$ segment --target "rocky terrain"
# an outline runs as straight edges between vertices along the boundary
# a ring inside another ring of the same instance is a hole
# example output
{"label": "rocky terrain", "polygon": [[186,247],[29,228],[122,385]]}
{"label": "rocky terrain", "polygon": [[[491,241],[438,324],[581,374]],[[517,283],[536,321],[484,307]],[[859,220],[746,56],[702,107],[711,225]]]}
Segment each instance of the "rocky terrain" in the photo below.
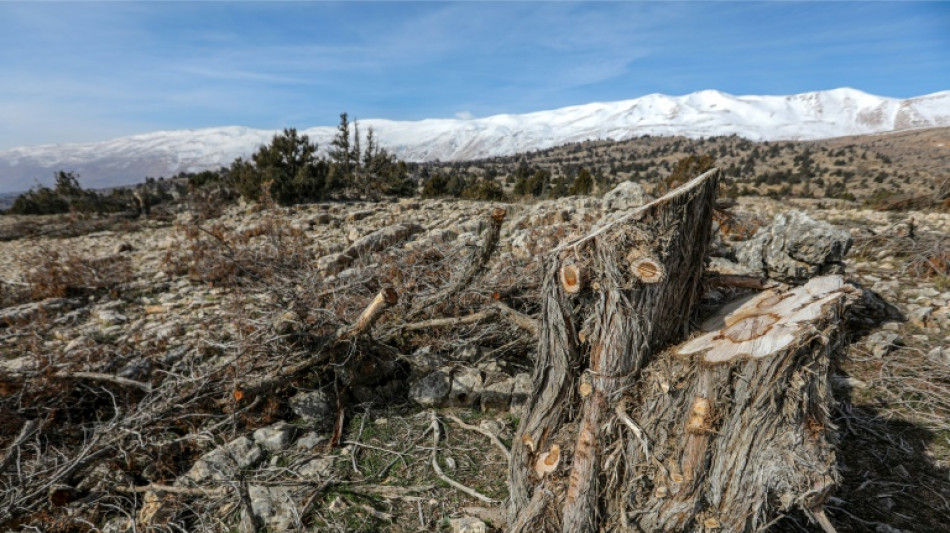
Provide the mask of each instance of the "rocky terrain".
{"label": "rocky terrain", "polygon": [[[489,531],[505,524],[499,504],[506,497],[507,455],[531,385],[539,309],[540,261],[559,242],[619,216],[645,201],[644,190],[628,181],[601,198],[581,196],[523,204],[494,204],[448,200],[334,203],[287,207],[238,205],[211,219],[185,208],[109,226],[85,220],[0,218],[0,378],[0,524],[4,530],[85,531]],[[838,273],[881,297],[870,319],[851,327],[852,342],[840,357],[834,380],[842,485],[826,512],[839,531],[940,531],[950,520],[950,213],[930,211],[880,212],[826,199],[774,199],[747,196],[717,212],[711,271],[798,283],[823,273]],[[774,531],[821,531],[803,516],[790,515],[774,523]],[[710,287],[703,304],[710,314],[739,293]],[[16,237],[25,224],[41,227],[30,236]]]}

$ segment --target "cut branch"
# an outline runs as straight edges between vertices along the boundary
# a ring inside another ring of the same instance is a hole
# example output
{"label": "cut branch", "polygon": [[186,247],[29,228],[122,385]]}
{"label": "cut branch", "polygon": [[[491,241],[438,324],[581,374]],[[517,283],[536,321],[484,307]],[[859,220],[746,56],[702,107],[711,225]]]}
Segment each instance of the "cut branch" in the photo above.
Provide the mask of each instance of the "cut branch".
{"label": "cut branch", "polygon": [[336,340],[343,340],[364,333],[368,331],[385,310],[395,305],[398,301],[398,296],[395,290],[387,287],[380,291],[358,318],[354,324],[341,328],[337,333]]}

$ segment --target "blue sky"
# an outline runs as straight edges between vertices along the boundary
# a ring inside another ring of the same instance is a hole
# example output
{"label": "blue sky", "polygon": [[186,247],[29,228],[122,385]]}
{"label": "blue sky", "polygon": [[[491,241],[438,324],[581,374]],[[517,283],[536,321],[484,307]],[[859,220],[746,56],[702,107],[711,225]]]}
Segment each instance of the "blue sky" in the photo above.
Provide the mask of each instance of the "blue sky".
{"label": "blue sky", "polygon": [[849,86],[882,96],[908,97],[950,89],[950,3],[872,2],[765,2],[459,3],[201,2],[13,3],[0,1],[0,149],[25,145],[92,141],[148,131],[235,125],[270,128],[334,125],[341,110],[359,118],[417,119],[527,112],[590,102],[629,99],[656,92],[677,95],[711,88],[734,94],[787,94]]}

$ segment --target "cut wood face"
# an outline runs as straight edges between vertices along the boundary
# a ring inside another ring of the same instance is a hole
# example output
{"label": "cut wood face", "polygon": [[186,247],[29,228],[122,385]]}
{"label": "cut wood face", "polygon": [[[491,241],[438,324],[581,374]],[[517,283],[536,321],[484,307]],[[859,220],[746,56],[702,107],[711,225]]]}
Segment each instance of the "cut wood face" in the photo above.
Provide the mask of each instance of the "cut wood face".
{"label": "cut wood face", "polygon": [[784,291],[767,290],[748,301],[724,318],[725,328],[702,335],[684,344],[677,349],[677,354],[686,355],[701,353],[704,361],[708,363],[723,363],[746,357],[757,359],[773,354],[795,342],[807,331],[806,325],[820,317],[825,306],[843,298],[853,290],[840,276],[826,276],[813,279],[803,286]]}
{"label": "cut wood face", "polygon": [[555,470],[559,464],[560,454],[560,448],[558,444],[553,444],[548,452],[541,453],[538,457],[535,464],[535,472],[539,478],[543,478],[545,474],[549,473]]}

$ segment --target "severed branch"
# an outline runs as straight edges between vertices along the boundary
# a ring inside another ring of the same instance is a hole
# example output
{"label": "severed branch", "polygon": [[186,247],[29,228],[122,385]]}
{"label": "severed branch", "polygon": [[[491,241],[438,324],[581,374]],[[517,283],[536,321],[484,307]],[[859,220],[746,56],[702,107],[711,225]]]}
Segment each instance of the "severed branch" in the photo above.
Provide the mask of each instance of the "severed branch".
{"label": "severed branch", "polygon": [[182,495],[199,496],[221,495],[228,492],[228,487],[209,488],[176,486],[156,483],[140,486],[116,486],[115,491],[130,494],[153,492],[159,492]]}
{"label": "severed branch", "polygon": [[453,317],[432,319],[403,325],[401,329],[409,331],[439,327],[446,327],[476,323],[489,318],[496,314],[491,310],[486,310],[459,317]]}
{"label": "severed branch", "polygon": [[390,308],[398,302],[398,295],[393,288],[388,287],[381,290],[362,313],[354,324],[340,328],[336,334],[336,341],[342,340],[356,336],[365,332],[370,328],[386,309]]}
{"label": "severed branch", "polygon": [[494,307],[509,317],[516,326],[526,331],[534,336],[538,336],[538,321],[530,316],[520,312],[501,302],[496,300],[494,303]]}
{"label": "severed branch", "polygon": [[431,424],[429,429],[433,432],[433,442],[431,459],[431,463],[438,477],[443,481],[453,487],[471,496],[484,502],[493,504],[499,502],[484,495],[475,490],[464,485],[446,476],[438,463],[437,453],[438,451],[438,444],[441,436],[437,417],[434,411],[430,411]]}
{"label": "severed branch", "polygon": [[381,290],[353,324],[339,328],[334,334],[321,339],[322,344],[313,357],[283,368],[275,375],[261,380],[248,386],[240,391],[245,395],[256,395],[272,388],[277,385],[285,382],[288,378],[304,372],[325,362],[331,358],[335,345],[341,342],[355,338],[369,330],[382,314],[386,310],[396,303],[398,299],[398,295],[394,289],[388,287]]}

